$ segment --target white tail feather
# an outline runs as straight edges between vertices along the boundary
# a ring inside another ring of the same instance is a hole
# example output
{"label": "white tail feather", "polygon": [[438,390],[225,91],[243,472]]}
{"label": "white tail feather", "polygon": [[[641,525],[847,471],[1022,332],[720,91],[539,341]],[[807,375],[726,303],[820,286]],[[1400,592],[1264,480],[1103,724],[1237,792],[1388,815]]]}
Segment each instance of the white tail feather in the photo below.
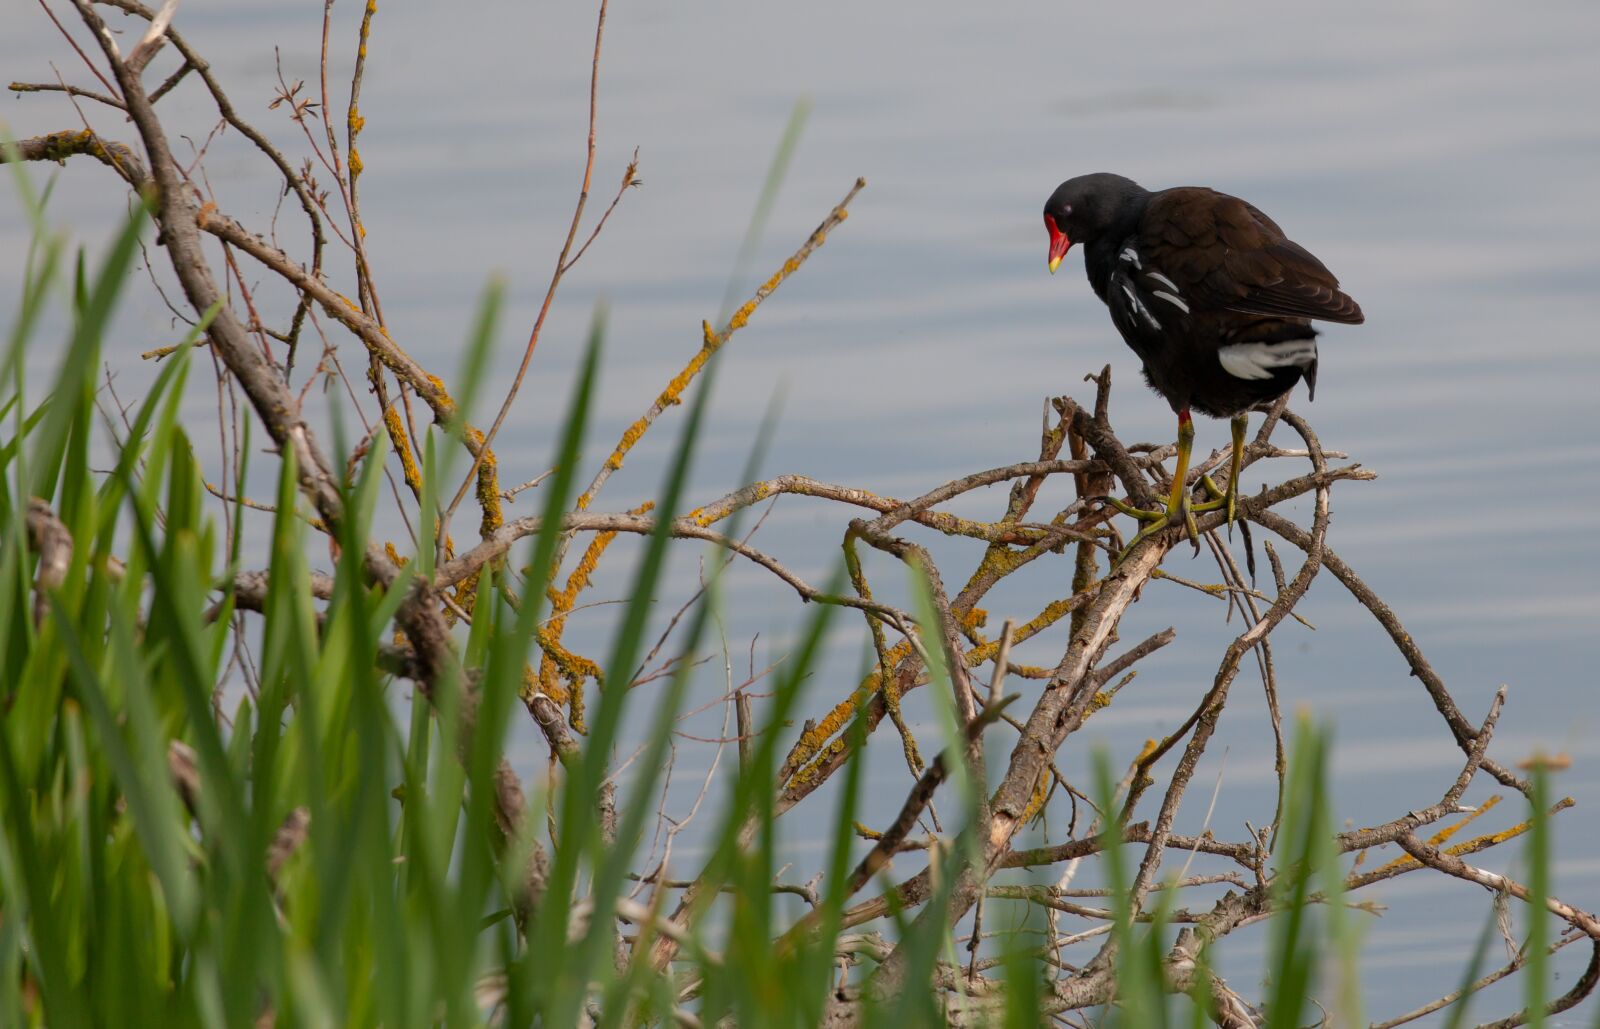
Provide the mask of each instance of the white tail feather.
{"label": "white tail feather", "polygon": [[1316,342],[1312,339],[1300,339],[1274,343],[1257,342],[1230,345],[1218,349],[1218,359],[1227,373],[1240,379],[1261,380],[1272,378],[1274,370],[1292,366],[1308,368],[1317,360]]}

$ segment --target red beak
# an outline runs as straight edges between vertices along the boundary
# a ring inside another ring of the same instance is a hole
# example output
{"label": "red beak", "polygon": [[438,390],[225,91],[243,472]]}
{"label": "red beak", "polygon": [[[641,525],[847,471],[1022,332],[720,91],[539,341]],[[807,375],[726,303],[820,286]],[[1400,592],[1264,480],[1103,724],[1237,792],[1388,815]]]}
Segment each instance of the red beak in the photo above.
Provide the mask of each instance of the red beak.
{"label": "red beak", "polygon": [[1071,240],[1061,231],[1052,215],[1045,213],[1044,218],[1050,237],[1050,242],[1048,266],[1051,273],[1055,272],[1072,244]]}

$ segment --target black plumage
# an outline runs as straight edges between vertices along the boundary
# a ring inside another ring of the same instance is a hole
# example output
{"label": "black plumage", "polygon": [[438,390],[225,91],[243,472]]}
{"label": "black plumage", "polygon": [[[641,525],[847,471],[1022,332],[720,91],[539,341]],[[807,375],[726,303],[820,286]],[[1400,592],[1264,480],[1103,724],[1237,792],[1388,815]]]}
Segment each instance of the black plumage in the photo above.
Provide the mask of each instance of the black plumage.
{"label": "black plumage", "polygon": [[[1316,360],[1312,319],[1359,324],[1364,316],[1355,301],[1339,289],[1338,280],[1314,255],[1287,237],[1272,219],[1244,200],[1203,187],[1180,187],[1151,193],[1123,176],[1101,173],[1069,179],[1054,192],[1044,210],[1055,259],[1073,244],[1083,244],[1086,271],[1094,291],[1109,306],[1115,326],[1143,362],[1146,380],[1178,410],[1190,407],[1216,417],[1228,417],[1277,398],[1303,377],[1314,387]],[[1233,373],[1218,356],[1225,347],[1261,343],[1261,350],[1231,352]],[[1254,371],[1260,378],[1245,378],[1236,371]]]}
{"label": "black plumage", "polygon": [[[1288,238],[1272,219],[1244,200],[1205,187],[1181,187],[1151,192],[1119,174],[1099,173],[1072,178],[1056,189],[1044,208],[1053,273],[1070,247],[1081,243],[1090,286],[1108,306],[1114,325],[1141,360],[1148,384],[1168,400],[1180,420],[1179,484],[1187,467],[1190,408],[1215,417],[1234,417],[1235,479],[1245,412],[1276,399],[1303,378],[1313,390],[1318,362],[1313,319],[1354,324],[1364,321],[1360,306],[1339,288],[1338,280],[1312,253]],[[1168,517],[1189,501],[1175,486]],[[1229,481],[1230,519],[1235,484]]]}

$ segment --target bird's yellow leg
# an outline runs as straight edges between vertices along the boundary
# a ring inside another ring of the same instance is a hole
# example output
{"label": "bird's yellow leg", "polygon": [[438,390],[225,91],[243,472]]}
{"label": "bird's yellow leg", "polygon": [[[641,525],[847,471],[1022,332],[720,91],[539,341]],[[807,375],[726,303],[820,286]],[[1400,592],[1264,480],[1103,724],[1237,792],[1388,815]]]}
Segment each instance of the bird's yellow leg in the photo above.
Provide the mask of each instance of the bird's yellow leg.
{"label": "bird's yellow leg", "polygon": [[1188,410],[1184,408],[1179,417],[1178,454],[1168,505],[1168,522],[1181,512],[1182,521],[1197,549],[1199,534],[1191,505],[1187,477],[1195,432]]}
{"label": "bird's yellow leg", "polygon": [[1186,484],[1194,435],[1193,423],[1188,409],[1179,411],[1179,428],[1177,446],[1177,460],[1166,511],[1144,511],[1110,497],[1109,502],[1119,511],[1146,523],[1123,550],[1123,555],[1129,554],[1139,543],[1177,523],[1182,522],[1197,547],[1199,535]]}
{"label": "bird's yellow leg", "polygon": [[1208,476],[1202,476],[1202,484],[1213,500],[1193,506],[1192,511],[1205,512],[1226,508],[1227,514],[1226,524],[1230,530],[1237,517],[1238,487],[1249,415],[1242,413],[1231,418],[1232,450],[1230,461],[1230,472],[1226,492],[1217,486]]}

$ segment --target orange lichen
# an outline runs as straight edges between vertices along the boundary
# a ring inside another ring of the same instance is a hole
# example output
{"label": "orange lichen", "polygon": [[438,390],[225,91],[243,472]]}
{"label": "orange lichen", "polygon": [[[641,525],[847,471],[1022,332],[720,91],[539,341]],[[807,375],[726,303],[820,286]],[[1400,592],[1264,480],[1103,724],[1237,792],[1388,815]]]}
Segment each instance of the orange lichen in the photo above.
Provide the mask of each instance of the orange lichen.
{"label": "orange lichen", "polygon": [[[588,678],[601,679],[603,673],[597,663],[590,659],[573,653],[564,648],[545,631],[541,630],[535,634],[537,641],[545,653],[553,657],[556,665],[566,679],[574,684],[580,684]],[[551,685],[541,678],[541,683],[547,686]]]}
{"label": "orange lichen", "polygon": [[518,690],[519,698],[526,703],[531,701],[536,694],[543,693],[557,703],[566,703],[569,699],[566,689],[559,684],[555,685],[554,690],[541,684],[530,669],[525,667],[523,677]]}
{"label": "orange lichen", "polygon": [[1446,842],[1459,831],[1486,812],[1492,809],[1501,799],[1499,795],[1493,795],[1476,809],[1454,823],[1436,832],[1429,838],[1428,842],[1436,846]]}
{"label": "orange lichen", "polygon": [[[843,729],[858,707],[881,688],[882,672],[875,670],[868,675],[851,695],[839,703],[826,715],[800,736],[795,745],[790,760],[792,764],[804,764],[823,751],[826,743]],[[892,668],[911,653],[910,643],[902,640],[886,652],[887,665]],[[790,781],[791,785],[799,780],[799,772]]]}
{"label": "orange lichen", "polygon": [[481,456],[477,476],[476,496],[482,511],[482,518],[480,524],[480,536],[487,537],[503,525],[503,514],[497,476],[497,462],[492,452],[485,449]]}
{"label": "orange lichen", "polygon": [[998,546],[989,549],[981,560],[978,574],[990,574],[997,578],[1001,578],[1013,572],[1027,560],[1024,551]]}
{"label": "orange lichen", "polygon": [[[837,705],[797,741],[790,759],[792,764],[807,765],[827,750],[826,743],[843,729],[860,704],[882,688],[882,673],[875,669],[866,676],[851,695]],[[1067,597],[1053,602],[1013,632],[1013,643],[1026,640],[1063,618],[1073,607],[1073,598]],[[976,667],[994,658],[999,648],[998,640],[968,649],[963,654],[963,663],[968,667]],[[886,650],[885,657],[890,668],[897,666],[911,653],[911,646],[905,640]],[[1092,711],[1110,704],[1110,696],[1101,692],[1093,699]],[[793,774],[785,788],[792,789],[805,781],[802,770]],[[972,618],[971,614],[953,610],[958,620]],[[1044,669],[1029,669],[1032,674],[1039,674]]]}
{"label": "orange lichen", "polygon": [[446,417],[454,410],[454,404],[443,381],[434,375],[425,375],[426,382],[433,390],[431,401],[442,418]]}
{"label": "orange lichen", "polygon": [[[1497,832],[1483,835],[1442,850],[1444,855],[1457,857],[1476,852],[1508,841],[1531,831],[1532,821],[1524,821]],[[1466,823],[1494,806],[1501,798],[1497,795],[1492,797],[1462,821],[1435,834],[1428,842],[1433,843],[1446,839]],[[1374,876],[1421,864],[1408,854],[1389,862],[1368,874]],[[1574,802],[1570,796],[1554,804],[1551,810],[1552,814],[1572,806]]]}
{"label": "orange lichen", "polygon": [[[1445,855],[1458,856],[1475,852],[1513,839],[1531,830],[1533,822],[1525,821],[1496,833],[1486,834],[1442,850]],[[1566,797],[1552,807],[1552,813],[1573,806],[1574,802],[1571,797]]]}
{"label": "orange lichen", "polygon": [[[606,462],[607,466],[614,470],[621,468],[626,455],[650,427],[654,419],[662,410],[679,402],[682,393],[725,339],[725,336],[710,336],[702,347],[660,393],[650,413],[637,420],[626,430]],[[587,507],[587,502],[580,497],[580,509]]]}
{"label": "orange lichen", "polygon": [[[614,531],[605,531],[596,534],[570,575],[565,588],[559,592],[552,588],[548,592],[552,605],[552,615],[548,623],[558,636],[566,615],[573,608],[578,594],[588,585],[599,559],[618,533]],[[630,514],[642,514],[653,508],[653,503],[647,502],[634,510]]]}
{"label": "orange lichen", "polygon": [[[581,732],[583,718],[582,687],[586,677],[601,678],[601,671],[596,662],[565,650],[561,643],[568,616],[575,606],[579,595],[588,585],[602,555],[619,533],[613,530],[596,534],[570,574],[563,589],[546,588],[551,605],[551,614],[537,636],[542,653],[537,680],[546,693],[553,696],[559,688],[565,697],[567,691],[558,684],[563,676],[571,687],[571,716],[573,727]],[[653,502],[647,502],[629,512],[638,515],[653,509]]]}
{"label": "orange lichen", "polygon": [[401,463],[405,482],[413,491],[420,491],[422,487],[422,479],[397,407],[392,404],[384,410],[383,418],[384,424]]}
{"label": "orange lichen", "polygon": [[[474,614],[481,574],[476,572],[454,586],[451,592],[451,598],[456,606],[469,618]],[[453,626],[457,617],[456,612],[447,606],[444,611],[444,616]]]}
{"label": "orange lichen", "polygon": [[[1436,846],[1445,842],[1467,825],[1483,814],[1495,807],[1502,798],[1498,795],[1492,795],[1476,809],[1457,821],[1439,830],[1429,837],[1428,842]],[[1371,874],[1379,874],[1392,871],[1410,865],[1419,863],[1409,855],[1404,855],[1379,867]],[[1523,823],[1497,834],[1480,838],[1495,843],[1503,842],[1527,830],[1528,823]]]}
{"label": "orange lichen", "polygon": [[[62,163],[68,157],[80,154],[85,154],[104,160],[109,156],[106,150],[91,130],[77,130],[53,133],[43,137],[43,159]],[[11,83],[9,88],[15,91],[22,91],[23,83]]]}
{"label": "orange lichen", "polygon": [[351,177],[353,178],[359,175],[362,171],[364,167],[362,160],[357,149],[353,147],[349,151],[348,162]]}
{"label": "orange lichen", "polygon": [[[818,232],[802,253],[792,257],[757,290],[754,296],[735,311],[722,331],[715,331],[709,321],[702,321],[703,345],[661,392],[651,410],[628,428],[605,463],[612,472],[621,468],[626,455],[650,427],[656,417],[667,408],[680,403],[683,392],[704,366],[706,362],[733,334],[747,325],[750,318],[763,299],[775,290],[786,278],[797,270],[807,254],[825,240],[825,234]],[[586,494],[578,501],[578,510],[586,509],[592,497]],[[845,212],[837,211],[841,220]]]}
{"label": "orange lichen", "polygon": [[[625,456],[645,433],[649,427],[649,422],[646,418],[642,417],[632,424],[624,433],[612,453],[607,459],[606,464],[614,470],[621,468]],[[588,500],[584,499],[580,503],[580,509],[587,507]]]}
{"label": "orange lichen", "polygon": [[551,603],[551,614],[547,622],[548,634],[558,640],[564,632],[566,617],[575,605],[577,596],[587,585],[600,557],[617,535],[614,531],[599,532],[591,541],[571,574],[564,589],[558,591],[552,587],[546,590]]}
{"label": "orange lichen", "polygon": [[1048,768],[1039,778],[1019,820],[1021,824],[1027,824],[1040,814],[1050,794],[1053,780]]}
{"label": "orange lichen", "polygon": [[[878,689],[879,674],[875,672],[868,676],[869,687],[859,688],[837,705],[808,731],[803,733],[796,743],[791,760],[797,764],[808,762],[815,756],[823,752],[829,740],[839,733],[854,714],[859,704],[869,699]],[[895,652],[903,647],[909,653],[909,645],[900,644],[890,651],[891,663],[896,659]],[[791,782],[798,781],[799,775],[798,771]]]}
{"label": "orange lichen", "polygon": [[845,746],[844,738],[840,738],[832,741],[820,751],[815,760],[795,772],[785,787],[786,792],[805,785],[816,779],[831,757],[843,753]]}
{"label": "orange lichen", "polygon": [[575,682],[569,692],[568,703],[568,722],[572,729],[581,734],[587,734],[585,693],[582,682]]}
{"label": "orange lichen", "polygon": [[[709,509],[696,508],[686,513],[684,518],[701,527],[707,527],[731,514],[734,508],[730,506]],[[765,500],[773,494],[775,486],[768,482],[755,483],[749,494],[749,501],[740,503],[738,507],[748,507]]]}
{"label": "orange lichen", "polygon": [[487,537],[503,525],[503,514],[501,493],[498,481],[498,465],[493,452],[486,447],[486,438],[480,430],[467,425],[463,431],[463,438],[468,450],[478,458],[477,481],[475,496],[483,513],[480,525],[480,536]]}
{"label": "orange lichen", "polygon": [[[1035,617],[1014,630],[1013,635],[1013,642],[1022,642],[1058,621],[1071,610],[1073,598],[1068,597],[1057,600],[1048,605]],[[964,662],[969,667],[976,667],[992,659],[998,652],[1000,642],[994,641],[968,650],[964,655]]]}

